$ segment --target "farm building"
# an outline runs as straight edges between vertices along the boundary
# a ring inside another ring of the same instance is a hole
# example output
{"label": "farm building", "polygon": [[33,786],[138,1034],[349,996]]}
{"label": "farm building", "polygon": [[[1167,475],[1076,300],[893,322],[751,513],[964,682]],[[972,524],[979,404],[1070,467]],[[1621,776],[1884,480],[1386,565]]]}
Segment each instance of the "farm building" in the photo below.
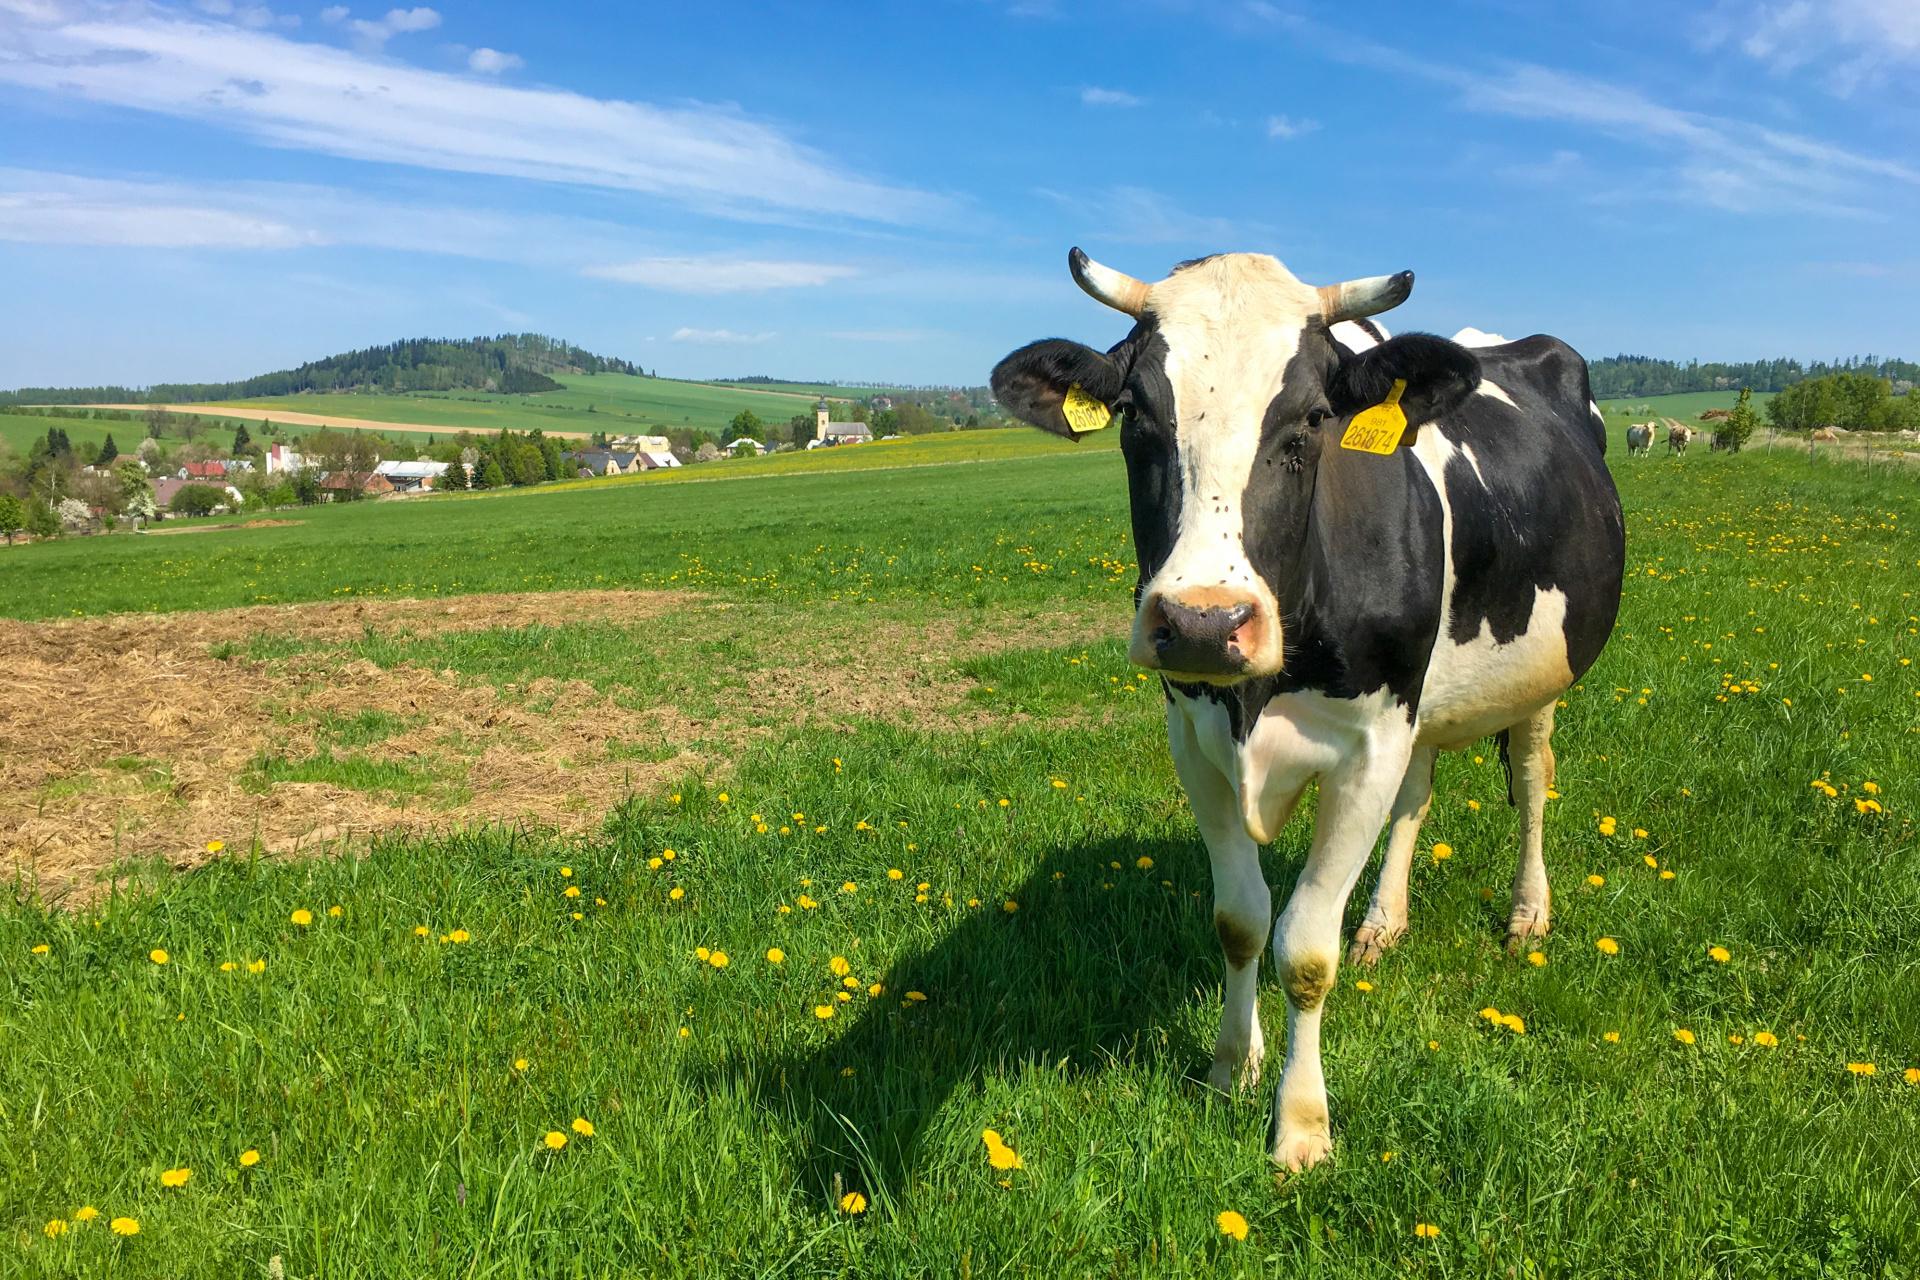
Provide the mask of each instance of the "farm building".
{"label": "farm building", "polygon": [[412,492],[429,490],[436,487],[450,464],[425,460],[417,461],[402,461],[394,460],[380,462],[375,469],[377,475],[385,477],[396,492]]}
{"label": "farm building", "polygon": [[[344,472],[334,472],[324,476],[319,484],[324,496],[328,501],[335,500],[355,487],[355,476]],[[358,485],[359,491],[363,496],[374,497],[390,495],[395,491],[395,485],[385,476],[376,472],[365,476]]]}
{"label": "farm building", "polygon": [[627,474],[644,468],[638,465],[639,454],[635,451],[590,449],[561,454],[563,461],[580,478]]}

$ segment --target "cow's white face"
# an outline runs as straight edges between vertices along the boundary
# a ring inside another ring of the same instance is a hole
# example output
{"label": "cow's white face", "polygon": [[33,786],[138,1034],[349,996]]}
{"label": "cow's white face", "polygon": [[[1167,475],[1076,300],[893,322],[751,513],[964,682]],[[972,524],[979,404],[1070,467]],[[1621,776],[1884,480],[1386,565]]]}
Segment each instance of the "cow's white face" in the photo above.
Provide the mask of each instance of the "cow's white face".
{"label": "cow's white face", "polygon": [[[1271,453],[1273,431],[1293,424],[1273,421],[1273,409],[1297,398],[1302,418],[1317,406],[1318,385],[1304,395],[1285,396],[1290,368],[1320,383],[1329,351],[1317,293],[1268,255],[1236,254],[1211,257],[1181,269],[1154,288],[1141,318],[1164,343],[1161,365],[1167,404],[1152,404],[1152,392],[1136,397],[1126,429],[1136,434],[1157,430],[1171,436],[1179,496],[1164,562],[1142,565],[1143,578],[1130,647],[1132,662],[1196,680],[1229,681],[1278,672],[1285,658],[1282,619],[1269,566],[1256,567],[1249,541],[1247,498],[1262,467],[1263,442]],[[1284,470],[1269,479],[1285,486],[1292,476]],[[1140,370],[1142,388],[1154,384],[1149,370]],[[1314,351],[1317,358],[1301,362],[1302,351]],[[1219,662],[1210,655],[1224,643]]]}
{"label": "cow's white face", "polygon": [[1395,339],[1357,358],[1334,342],[1328,326],[1395,306],[1412,289],[1410,272],[1318,288],[1303,283],[1268,254],[1225,254],[1189,262],[1152,286],[1092,263],[1075,249],[1069,263],[1084,290],[1139,320],[1128,338],[1105,355],[1064,339],[1033,343],[1002,360],[991,379],[1000,402],[1024,420],[1067,436],[1076,428],[1062,407],[1071,397],[1091,397],[1120,412],[1140,579],[1130,659],[1181,680],[1228,684],[1281,671],[1285,658],[1282,599],[1306,549],[1305,529],[1325,432],[1357,409],[1378,402],[1395,377],[1420,378],[1408,362],[1431,362],[1429,348]]}

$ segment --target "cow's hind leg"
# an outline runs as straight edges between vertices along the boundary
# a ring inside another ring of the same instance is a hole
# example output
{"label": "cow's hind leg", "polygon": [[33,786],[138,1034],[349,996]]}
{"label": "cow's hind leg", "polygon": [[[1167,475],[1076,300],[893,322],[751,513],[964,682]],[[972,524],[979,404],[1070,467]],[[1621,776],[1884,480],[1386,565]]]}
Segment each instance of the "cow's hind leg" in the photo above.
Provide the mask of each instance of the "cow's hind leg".
{"label": "cow's hind leg", "polygon": [[1420,829],[1429,810],[1436,751],[1430,747],[1415,748],[1393,804],[1390,833],[1375,890],[1367,913],[1348,951],[1348,963],[1372,965],[1405,934],[1408,923],[1408,884],[1411,861]]}
{"label": "cow's hind leg", "polygon": [[1362,755],[1322,777],[1316,827],[1308,857],[1276,929],[1273,944],[1276,965],[1287,996],[1288,1030],[1285,1062],[1275,1098],[1269,1150],[1272,1161],[1296,1171],[1319,1162],[1331,1153],[1330,1123],[1320,1051],[1320,1026],[1324,1000],[1334,986],[1342,920],[1347,899],[1365,865],[1408,766],[1410,742],[1371,742]]}
{"label": "cow's hind leg", "polygon": [[1223,1012],[1208,1078],[1209,1085],[1224,1093],[1232,1089],[1236,1072],[1248,1086],[1258,1081],[1265,1048],[1257,1008],[1258,967],[1272,921],[1272,897],[1261,871],[1258,845],[1247,835],[1232,784],[1199,749],[1194,726],[1178,708],[1170,707],[1168,719],[1171,752],[1210,856],[1214,893],[1214,922],[1225,960]]}
{"label": "cow's hind leg", "polygon": [[1549,889],[1543,854],[1544,807],[1554,776],[1554,759],[1550,743],[1556,704],[1551,701],[1530,716],[1510,727],[1507,745],[1510,797],[1520,813],[1521,850],[1512,886],[1512,904],[1506,939],[1510,949],[1518,949],[1525,939],[1548,933],[1550,913]]}

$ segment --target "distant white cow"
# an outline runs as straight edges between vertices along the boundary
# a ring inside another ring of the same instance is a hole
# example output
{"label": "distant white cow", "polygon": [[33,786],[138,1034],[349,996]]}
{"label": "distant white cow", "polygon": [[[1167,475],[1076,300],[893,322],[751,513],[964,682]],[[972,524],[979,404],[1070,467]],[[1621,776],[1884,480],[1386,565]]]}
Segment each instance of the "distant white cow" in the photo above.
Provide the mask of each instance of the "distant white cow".
{"label": "distant white cow", "polygon": [[1630,456],[1644,457],[1649,455],[1655,432],[1655,424],[1651,422],[1630,424],[1625,433]]}
{"label": "distant white cow", "polygon": [[1694,433],[1692,429],[1682,424],[1668,420],[1667,446],[1670,456],[1674,454],[1684,455]]}

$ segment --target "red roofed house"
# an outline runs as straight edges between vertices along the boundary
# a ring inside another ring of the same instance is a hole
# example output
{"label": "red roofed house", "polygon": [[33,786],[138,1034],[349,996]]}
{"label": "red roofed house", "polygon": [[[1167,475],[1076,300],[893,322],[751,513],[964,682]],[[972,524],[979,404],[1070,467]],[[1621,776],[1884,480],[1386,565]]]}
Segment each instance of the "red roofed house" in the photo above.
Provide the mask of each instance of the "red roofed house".
{"label": "red roofed house", "polygon": [[178,478],[205,481],[224,480],[228,471],[224,463],[220,461],[186,462],[176,473]]}

